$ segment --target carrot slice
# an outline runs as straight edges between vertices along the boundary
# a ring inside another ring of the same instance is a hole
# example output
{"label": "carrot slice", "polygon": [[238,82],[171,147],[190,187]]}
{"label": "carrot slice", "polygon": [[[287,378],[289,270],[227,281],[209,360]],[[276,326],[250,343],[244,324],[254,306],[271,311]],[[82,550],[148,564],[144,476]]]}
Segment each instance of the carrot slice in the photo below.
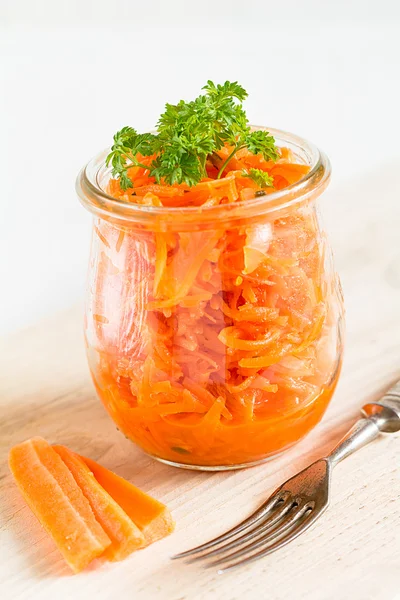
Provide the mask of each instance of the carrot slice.
{"label": "carrot slice", "polygon": [[174,522],[168,509],[165,505],[141,491],[129,482],[92,460],[88,458],[81,456],[82,460],[86,463],[98,482],[120,506],[138,527],[144,535],[145,545],[149,544],[164,537],[172,532],[174,528]]}
{"label": "carrot slice", "polygon": [[85,496],[88,500],[97,520],[101,525],[111,541],[111,545],[106,550],[104,555],[110,560],[115,561],[122,560],[134,551],[143,546],[144,542],[144,536],[127,514],[97,481],[92,472],[79,455],[60,445],[54,445],[54,449],[68,468]]}
{"label": "carrot slice", "polygon": [[69,566],[76,573],[82,570],[95,558],[101,555],[111,545],[111,540],[96,519],[88,501],[69,470],[60,457],[44,439],[36,437],[14,446],[9,453],[9,465],[14,478],[25,500],[42,525],[53,539]]}

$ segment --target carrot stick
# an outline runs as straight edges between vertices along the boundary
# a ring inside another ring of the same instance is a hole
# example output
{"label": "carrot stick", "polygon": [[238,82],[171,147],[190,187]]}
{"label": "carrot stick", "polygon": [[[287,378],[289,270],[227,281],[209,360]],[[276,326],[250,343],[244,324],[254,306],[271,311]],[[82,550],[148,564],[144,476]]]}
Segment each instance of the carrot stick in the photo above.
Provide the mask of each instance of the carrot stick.
{"label": "carrot stick", "polygon": [[111,540],[111,545],[106,550],[104,555],[110,560],[115,561],[122,560],[134,551],[143,546],[145,537],[126,513],[98,482],[89,468],[79,456],[63,446],[55,445],[54,450],[61,458],[72,474],[76,482],[89,502],[95,516]]}
{"label": "carrot stick", "polygon": [[170,513],[165,505],[141,491],[129,482],[92,460],[85,457],[81,457],[93,474],[98,482],[119,505],[139,528],[144,535],[145,545],[149,544],[164,537],[172,532],[174,528],[174,522]]}
{"label": "carrot stick", "polygon": [[14,478],[25,500],[39,521],[53,539],[68,564],[75,573],[81,571],[95,558],[101,555],[111,545],[111,540],[96,519],[88,502],[74,478],[65,464],[51,446],[43,438],[37,437],[12,447],[9,456],[9,465]]}

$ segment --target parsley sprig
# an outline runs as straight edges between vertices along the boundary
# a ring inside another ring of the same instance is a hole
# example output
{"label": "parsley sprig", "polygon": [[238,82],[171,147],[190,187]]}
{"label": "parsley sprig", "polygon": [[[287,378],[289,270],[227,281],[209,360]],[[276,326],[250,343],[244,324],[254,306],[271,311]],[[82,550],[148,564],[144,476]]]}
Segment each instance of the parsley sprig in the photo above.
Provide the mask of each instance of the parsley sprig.
{"label": "parsley sprig", "polygon": [[252,168],[247,171],[242,172],[243,176],[252,179],[260,188],[271,187],[273,186],[273,177],[269,175],[266,171],[260,169]]}
{"label": "parsley sprig", "polygon": [[[184,183],[190,186],[196,185],[202,178],[207,176],[206,165],[208,160],[217,159],[221,163],[218,153],[226,144],[232,147],[232,151],[220,166],[217,178],[222,176],[228,163],[239,150],[246,148],[253,154],[260,154],[267,160],[276,160],[279,156],[274,139],[267,131],[251,131],[242,103],[248,94],[236,81],[215,85],[211,80],[204,87],[205,93],[190,102],[180,101],[177,105],[166,104],[164,113],[160,116],[157,126],[157,133],[140,134],[132,127],[125,127],[114,135],[114,143],[106,160],[107,166],[111,164],[113,176],[119,177],[121,187],[125,190],[134,186],[128,175],[128,169],[133,166],[143,167],[149,170],[149,174],[159,183],[163,182],[167,184]],[[137,159],[138,154],[145,156],[155,155],[149,166],[144,164]],[[266,179],[260,175],[257,179],[265,184]],[[249,173],[259,170],[251,169]]]}

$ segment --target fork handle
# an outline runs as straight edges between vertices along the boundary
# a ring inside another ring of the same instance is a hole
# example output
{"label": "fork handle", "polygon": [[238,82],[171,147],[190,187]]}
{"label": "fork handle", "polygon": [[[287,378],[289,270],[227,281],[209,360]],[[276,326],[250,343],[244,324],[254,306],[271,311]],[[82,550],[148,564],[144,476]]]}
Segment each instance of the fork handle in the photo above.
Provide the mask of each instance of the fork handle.
{"label": "fork handle", "polygon": [[378,436],[380,432],[389,433],[400,431],[400,380],[382,396],[379,402],[372,402],[367,404],[362,407],[362,412],[365,417],[356,422],[344,438],[338,444],[327,458],[327,459],[333,467],[339,462],[360,448],[373,440]]}
{"label": "fork handle", "polygon": [[358,420],[345,436],[328,456],[327,458],[333,467],[342,460],[359,449],[375,439],[380,433],[379,421],[374,415],[369,417]]}

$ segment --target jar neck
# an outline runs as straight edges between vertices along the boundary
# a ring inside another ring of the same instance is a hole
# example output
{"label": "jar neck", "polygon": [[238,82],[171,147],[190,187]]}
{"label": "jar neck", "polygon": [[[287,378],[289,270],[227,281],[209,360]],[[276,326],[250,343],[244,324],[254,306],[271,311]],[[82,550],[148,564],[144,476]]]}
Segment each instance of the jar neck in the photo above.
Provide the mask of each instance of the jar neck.
{"label": "jar neck", "polygon": [[[217,223],[221,228],[239,227],[243,224],[248,225],[263,220],[273,220],[302,205],[316,200],[329,183],[330,175],[330,163],[326,156],[310,143],[292,134],[268,128],[279,147],[288,147],[294,155],[297,162],[309,165],[310,169],[306,175],[297,182],[281,190],[275,191],[265,196],[244,201],[210,207],[193,207],[173,208],[146,206],[116,199],[105,192],[111,177],[111,169],[106,166],[105,161],[108,150],[101,153],[92,160],[79,174],[76,185],[77,192],[84,206],[97,216],[128,227],[134,227],[154,231],[189,231],[215,229]],[[252,129],[265,129],[259,126]]]}

